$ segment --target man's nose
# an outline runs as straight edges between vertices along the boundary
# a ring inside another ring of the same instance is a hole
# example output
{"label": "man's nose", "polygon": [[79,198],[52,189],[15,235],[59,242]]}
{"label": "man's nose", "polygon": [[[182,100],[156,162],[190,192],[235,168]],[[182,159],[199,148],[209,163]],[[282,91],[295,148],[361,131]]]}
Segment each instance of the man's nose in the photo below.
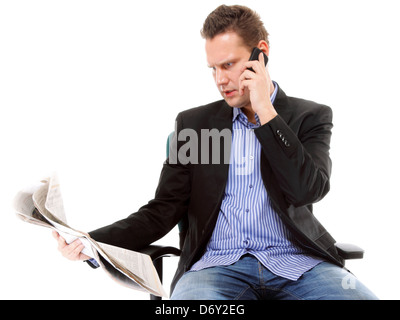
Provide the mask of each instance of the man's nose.
{"label": "man's nose", "polygon": [[217,86],[224,85],[228,83],[228,79],[225,72],[222,70],[216,70],[215,77],[216,84]]}

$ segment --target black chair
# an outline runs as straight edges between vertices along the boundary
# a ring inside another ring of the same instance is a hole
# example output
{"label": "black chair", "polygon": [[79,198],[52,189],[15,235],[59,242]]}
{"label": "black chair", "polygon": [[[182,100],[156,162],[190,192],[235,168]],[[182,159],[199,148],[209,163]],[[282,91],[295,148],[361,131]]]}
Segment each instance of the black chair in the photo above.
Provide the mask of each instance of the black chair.
{"label": "black chair", "polygon": [[[150,246],[140,251],[143,253],[148,254],[151,258],[159,276],[161,283],[163,280],[163,258],[165,257],[180,256],[181,250],[175,247],[169,246],[150,245]],[[364,255],[364,250],[356,245],[345,243],[336,243],[335,246],[340,257],[345,260],[362,259]],[[187,217],[180,221],[178,225],[179,231],[179,248],[183,248],[183,243],[185,239],[188,224]],[[166,153],[168,158],[169,152],[169,147],[171,138],[172,140],[173,133],[171,133],[167,141],[167,146]],[[151,294],[150,297],[151,300],[161,300],[162,298]]]}

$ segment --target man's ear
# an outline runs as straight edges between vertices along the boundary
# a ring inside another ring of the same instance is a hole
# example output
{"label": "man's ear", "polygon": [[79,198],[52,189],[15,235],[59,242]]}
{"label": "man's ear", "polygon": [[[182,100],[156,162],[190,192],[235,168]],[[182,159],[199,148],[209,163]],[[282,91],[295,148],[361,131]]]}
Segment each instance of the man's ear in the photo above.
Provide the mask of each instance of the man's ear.
{"label": "man's ear", "polygon": [[262,50],[268,57],[269,55],[269,47],[268,43],[264,40],[260,40],[257,46],[260,50]]}

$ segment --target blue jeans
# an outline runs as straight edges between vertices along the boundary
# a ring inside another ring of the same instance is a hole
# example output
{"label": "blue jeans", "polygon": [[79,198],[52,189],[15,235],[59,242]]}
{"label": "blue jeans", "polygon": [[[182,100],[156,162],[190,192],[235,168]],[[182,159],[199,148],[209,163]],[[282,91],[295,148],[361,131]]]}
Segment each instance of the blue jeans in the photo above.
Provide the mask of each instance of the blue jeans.
{"label": "blue jeans", "polygon": [[246,255],[233,265],[212,267],[198,271],[187,271],[178,282],[170,300],[253,300],[268,299],[291,300],[374,300],[378,298],[351,274],[346,270],[327,262],[323,262],[305,273],[296,281],[289,280],[275,275],[265,268],[254,256]]}

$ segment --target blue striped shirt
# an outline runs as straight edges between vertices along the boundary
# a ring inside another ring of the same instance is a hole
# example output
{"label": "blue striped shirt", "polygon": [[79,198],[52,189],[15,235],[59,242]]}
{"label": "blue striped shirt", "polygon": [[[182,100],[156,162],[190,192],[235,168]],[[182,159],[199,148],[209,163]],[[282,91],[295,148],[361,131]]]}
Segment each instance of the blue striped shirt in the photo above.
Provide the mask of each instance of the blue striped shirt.
{"label": "blue striped shirt", "polygon": [[[271,201],[264,186],[260,168],[261,146],[253,131],[261,125],[256,114],[257,124],[251,123],[240,109],[236,108],[233,111],[233,128],[231,158],[229,174],[224,196],[215,228],[204,254],[201,259],[192,266],[191,271],[197,271],[209,267],[234,264],[243,254],[250,254],[254,256],[268,269],[276,275],[292,280],[297,280],[302,274],[322,261],[305,253],[302,249],[295,245],[293,236],[285,226],[271,205]],[[272,104],[277,94],[277,84],[275,84],[275,90],[271,97]]]}

